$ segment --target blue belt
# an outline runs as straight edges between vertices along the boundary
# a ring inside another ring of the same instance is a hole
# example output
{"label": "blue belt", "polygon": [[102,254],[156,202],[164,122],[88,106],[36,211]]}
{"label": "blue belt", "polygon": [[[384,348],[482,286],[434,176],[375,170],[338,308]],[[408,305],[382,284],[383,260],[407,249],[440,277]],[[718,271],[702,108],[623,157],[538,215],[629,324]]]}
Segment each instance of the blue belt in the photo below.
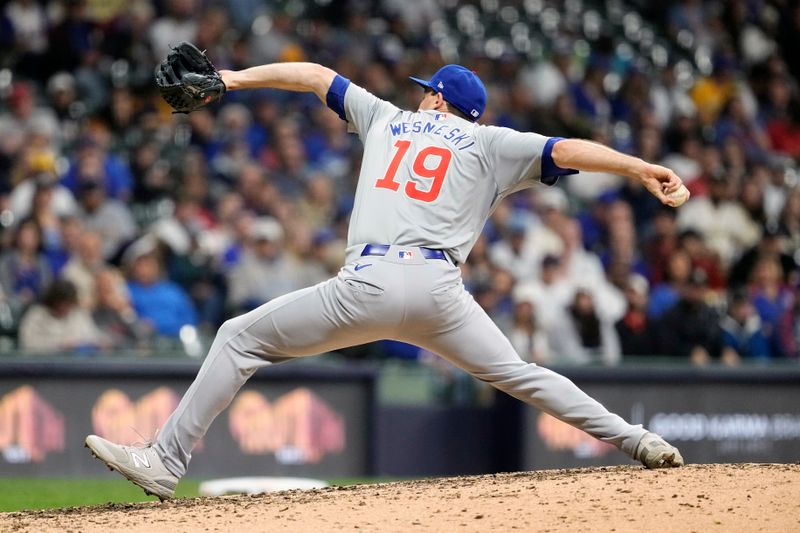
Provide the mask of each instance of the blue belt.
{"label": "blue belt", "polygon": [[[385,256],[388,252],[390,248],[390,245],[380,244],[367,244],[362,251],[361,256]],[[423,247],[418,247],[422,255],[426,259],[436,259],[448,261],[448,258],[444,251],[439,249],[434,249]]]}

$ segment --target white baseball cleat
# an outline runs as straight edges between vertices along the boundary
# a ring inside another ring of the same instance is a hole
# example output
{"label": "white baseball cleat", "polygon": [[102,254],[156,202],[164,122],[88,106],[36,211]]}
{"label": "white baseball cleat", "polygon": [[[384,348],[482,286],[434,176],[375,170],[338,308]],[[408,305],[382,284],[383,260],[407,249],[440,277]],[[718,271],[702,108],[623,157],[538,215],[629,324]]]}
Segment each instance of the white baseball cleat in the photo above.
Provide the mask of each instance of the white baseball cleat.
{"label": "white baseball cleat", "polygon": [[642,438],[638,444],[635,457],[645,466],[650,469],[661,468],[679,467],[684,465],[684,461],[678,449],[666,442],[663,438],[656,434],[648,431]]}
{"label": "white baseball cleat", "polygon": [[111,470],[115,470],[132,482],[143,489],[146,494],[156,496],[162,501],[173,497],[179,478],[169,472],[150,443],[142,447],[118,445],[95,435],[89,435],[85,440],[86,447],[90,449],[93,455],[105,463]]}

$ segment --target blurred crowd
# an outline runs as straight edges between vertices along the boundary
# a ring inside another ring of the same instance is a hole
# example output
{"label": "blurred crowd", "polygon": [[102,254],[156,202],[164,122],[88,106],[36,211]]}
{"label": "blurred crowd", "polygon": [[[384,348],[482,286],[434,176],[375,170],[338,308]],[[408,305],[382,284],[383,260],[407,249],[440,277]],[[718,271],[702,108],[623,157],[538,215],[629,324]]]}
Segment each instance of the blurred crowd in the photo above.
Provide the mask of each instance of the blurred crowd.
{"label": "blurred crowd", "polygon": [[[650,2],[382,0],[265,1],[253,0],[9,0],[0,7],[0,328],[4,351],[99,353],[123,349],[151,353],[172,345],[190,353],[226,319],[290,291],[327,279],[340,269],[362,146],[338,117],[310,95],[267,90],[229,93],[221,103],[189,115],[172,115],[155,90],[151,73],[172,44],[186,39],[205,49],[217,68],[236,69],[276,61],[318,61],[402,108],[415,109],[422,95],[408,75],[429,76],[445,62],[458,62],[476,70],[488,87],[489,105],[482,122],[555,136],[589,138],[677,171],[693,195],[681,209],[662,208],[636,181],[590,172],[564,178],[556,187],[535,187],[510,197],[494,213],[463,269],[465,284],[526,360],[550,364],[616,364],[626,357],[667,357],[696,364],[800,358],[800,92],[800,56],[791,53],[800,18],[796,3],[764,0],[682,1],[654,7]],[[410,347],[386,342],[350,351],[350,356],[420,356]]]}

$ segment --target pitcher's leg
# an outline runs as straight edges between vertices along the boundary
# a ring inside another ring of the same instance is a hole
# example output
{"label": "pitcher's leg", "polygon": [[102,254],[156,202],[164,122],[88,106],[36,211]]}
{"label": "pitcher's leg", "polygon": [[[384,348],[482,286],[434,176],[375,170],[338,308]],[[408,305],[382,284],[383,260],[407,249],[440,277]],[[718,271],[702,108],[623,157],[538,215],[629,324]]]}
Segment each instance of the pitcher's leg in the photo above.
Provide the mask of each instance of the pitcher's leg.
{"label": "pitcher's leg", "polygon": [[631,425],[617,415],[610,412],[598,402],[590,397],[568,379],[554,372],[535,364],[522,361],[508,340],[480,307],[471,298],[462,306],[463,312],[462,318],[455,327],[451,324],[442,328],[442,332],[425,336],[412,334],[407,340],[440,355],[479,379],[527,403],[604,441],[612,443],[629,456],[634,457],[637,445],[646,432],[640,425]]}
{"label": "pitcher's leg", "polygon": [[169,470],[179,477],[185,474],[193,447],[204,436],[212,422],[230,403],[235,395],[251,375],[260,367],[285,361],[297,356],[310,355],[374,340],[367,322],[356,328],[349,327],[354,317],[341,309],[341,295],[337,297],[336,278],[325,283],[282,296],[248,313],[227,321],[222,325],[196,378],[160,432],[154,446]]}

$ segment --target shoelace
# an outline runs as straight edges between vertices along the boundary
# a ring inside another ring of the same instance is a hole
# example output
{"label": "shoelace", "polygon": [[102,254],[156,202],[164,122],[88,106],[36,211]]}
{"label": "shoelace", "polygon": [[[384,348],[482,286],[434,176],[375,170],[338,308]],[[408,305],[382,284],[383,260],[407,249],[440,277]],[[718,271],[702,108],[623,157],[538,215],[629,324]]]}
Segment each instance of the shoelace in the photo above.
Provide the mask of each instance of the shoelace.
{"label": "shoelace", "polygon": [[131,444],[132,447],[141,448],[149,448],[154,444],[156,439],[159,432],[159,428],[156,428],[155,431],[150,439],[146,439],[135,427],[129,426],[143,441],[137,441]]}

